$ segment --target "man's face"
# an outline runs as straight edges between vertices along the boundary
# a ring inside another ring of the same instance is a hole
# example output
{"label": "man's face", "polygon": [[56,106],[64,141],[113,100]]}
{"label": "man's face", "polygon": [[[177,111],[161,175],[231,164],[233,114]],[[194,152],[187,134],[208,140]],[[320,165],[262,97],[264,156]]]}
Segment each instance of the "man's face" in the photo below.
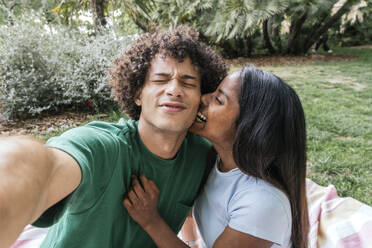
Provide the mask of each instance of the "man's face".
{"label": "man's face", "polygon": [[200,86],[201,82],[199,70],[191,63],[191,59],[188,57],[182,62],[177,61],[176,59],[158,54],[153,60],[145,78],[145,83],[135,100],[136,104],[141,106],[140,122],[146,127],[169,133],[184,133],[192,124],[196,117],[200,101],[201,91]]}

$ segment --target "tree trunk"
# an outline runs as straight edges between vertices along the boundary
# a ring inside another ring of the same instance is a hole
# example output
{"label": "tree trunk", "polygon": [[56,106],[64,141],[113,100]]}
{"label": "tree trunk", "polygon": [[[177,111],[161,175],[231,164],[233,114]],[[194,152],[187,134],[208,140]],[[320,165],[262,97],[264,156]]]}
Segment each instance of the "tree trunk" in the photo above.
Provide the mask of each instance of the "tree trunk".
{"label": "tree trunk", "polygon": [[127,5],[126,7],[130,10],[128,11],[127,12],[131,18],[134,23],[144,32],[147,33],[145,32],[150,32],[150,24],[146,21],[145,23],[141,21],[139,17],[138,18],[130,8],[131,7]]}
{"label": "tree trunk", "polygon": [[69,24],[69,15],[65,14],[63,17],[63,23],[68,26]]}
{"label": "tree trunk", "polygon": [[269,20],[269,27],[271,27],[271,32],[269,32],[273,44],[274,44],[277,53],[282,53],[283,48],[282,45],[281,34],[281,30],[282,24],[281,24],[284,19],[284,17],[280,15],[278,15],[271,17]]}
{"label": "tree trunk", "polygon": [[104,12],[105,4],[105,0],[91,0],[91,10],[93,18],[93,21],[96,33],[102,33],[103,30],[107,22],[105,18]]}
{"label": "tree trunk", "polygon": [[273,41],[277,49],[277,53],[282,53],[283,47],[282,48],[281,32],[281,26],[278,26],[273,29]]}
{"label": "tree trunk", "polygon": [[314,31],[321,27],[325,21],[331,14],[331,9],[328,13],[318,18],[318,22],[313,26],[312,27],[311,37],[314,33]]}
{"label": "tree trunk", "polygon": [[268,29],[268,19],[267,19],[263,22],[262,27],[263,36],[266,48],[268,49],[270,54],[275,54],[276,52],[276,51],[272,45],[272,43],[271,43],[269,34]]}
{"label": "tree trunk", "polygon": [[235,49],[231,45],[229,40],[222,40],[216,44],[222,48],[222,52],[224,57],[227,58],[233,58],[237,56],[236,53]]}
{"label": "tree trunk", "polygon": [[290,32],[287,43],[286,52],[288,54],[299,54],[300,52],[298,48],[299,44],[297,43],[299,43],[298,39],[300,34],[301,29],[306,20],[308,16],[308,8],[306,8],[305,13],[303,13],[301,17],[292,21],[291,24],[290,28]]}
{"label": "tree trunk", "polygon": [[247,48],[247,57],[251,57],[252,55],[253,48],[253,44],[251,36],[249,36],[245,38],[245,40]]}
{"label": "tree trunk", "polygon": [[346,13],[350,10],[353,5],[361,1],[362,0],[347,0],[344,4],[333,16],[329,16],[329,17],[325,19],[324,24],[322,25],[316,30],[306,39],[307,41],[304,46],[303,49],[304,52],[307,52],[316,41],[319,40],[320,36],[323,34],[335,23]]}
{"label": "tree trunk", "polygon": [[125,7],[126,11],[126,13],[130,16],[132,20],[137,26],[140,29],[144,32],[150,32],[155,28],[151,27],[157,24],[151,24],[151,20],[150,20],[146,17],[140,14],[137,14],[137,12],[134,8],[136,7],[132,5],[136,3],[132,3],[129,1],[122,1]]}
{"label": "tree trunk", "polygon": [[144,24],[139,21],[138,18],[137,18],[133,16],[132,15],[132,19],[134,22],[142,31],[147,32],[148,32],[149,28],[148,29],[147,25]]}
{"label": "tree trunk", "polygon": [[234,46],[236,53],[235,57],[249,57],[249,48],[246,43],[244,38],[236,38],[238,39],[234,39]]}

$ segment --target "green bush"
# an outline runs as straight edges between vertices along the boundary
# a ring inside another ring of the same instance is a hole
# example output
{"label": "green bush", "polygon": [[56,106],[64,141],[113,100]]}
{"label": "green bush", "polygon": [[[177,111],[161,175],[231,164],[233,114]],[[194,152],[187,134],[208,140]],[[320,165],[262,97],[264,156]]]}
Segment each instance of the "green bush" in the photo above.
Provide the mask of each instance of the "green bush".
{"label": "green bush", "polygon": [[360,9],[361,13],[363,14],[362,18],[358,18],[354,21],[350,20],[343,24],[339,22],[335,30],[335,39],[338,44],[345,47],[349,46],[370,45],[372,42],[372,7],[368,6]]}
{"label": "green bush", "polygon": [[114,33],[109,33],[95,37],[88,37],[83,34],[60,25],[47,25],[37,16],[30,15],[26,17],[22,17],[15,21],[14,25],[0,26],[0,117],[5,120],[31,117],[46,112],[58,112],[68,108],[77,111],[102,111],[118,108],[112,97],[111,88],[108,83],[107,76],[107,70],[114,58],[122,53],[131,41],[130,37],[117,38]]}

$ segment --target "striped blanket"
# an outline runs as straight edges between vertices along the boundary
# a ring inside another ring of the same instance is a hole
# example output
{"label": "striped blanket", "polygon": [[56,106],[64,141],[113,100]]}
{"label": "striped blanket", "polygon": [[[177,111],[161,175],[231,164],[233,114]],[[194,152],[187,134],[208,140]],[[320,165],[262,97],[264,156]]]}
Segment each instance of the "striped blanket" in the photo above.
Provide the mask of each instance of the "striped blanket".
{"label": "striped blanket", "polygon": [[40,247],[40,246],[46,235],[48,230],[48,228],[37,228],[30,225],[27,225],[17,240],[10,248],[35,248]]}
{"label": "striped blanket", "polygon": [[362,203],[350,197],[343,198],[338,196],[335,187],[332,185],[325,187],[320,186],[308,179],[307,180],[307,193],[309,212],[310,225],[309,240],[309,248],[372,248],[372,207]]}
{"label": "striped blanket", "polygon": [[[307,193],[309,209],[310,226],[309,239],[309,248],[372,248],[372,207],[362,203],[350,197],[342,198],[338,196],[335,187],[332,185],[325,187],[320,186],[308,179],[307,180]],[[38,248],[45,237],[47,232],[47,228],[38,228],[27,226],[18,239],[10,248]]]}

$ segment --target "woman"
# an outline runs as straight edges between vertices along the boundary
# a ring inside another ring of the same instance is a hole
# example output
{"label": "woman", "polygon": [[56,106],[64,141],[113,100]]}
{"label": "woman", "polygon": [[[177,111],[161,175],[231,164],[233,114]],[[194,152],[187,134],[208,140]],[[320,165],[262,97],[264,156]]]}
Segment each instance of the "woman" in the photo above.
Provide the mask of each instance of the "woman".
{"label": "woman", "polygon": [[[203,95],[201,108],[191,131],[210,140],[218,154],[217,161],[201,194],[195,202],[194,215],[201,235],[207,247],[307,247],[308,219],[305,184],[306,166],[306,137],[304,113],[299,99],[294,90],[273,74],[251,67],[247,67],[226,77],[214,93]],[[132,218],[139,223],[159,247],[187,247],[171,230],[156,211],[158,190],[153,182],[141,176],[142,188],[137,178],[133,179],[133,189],[124,200],[124,204]]]}

